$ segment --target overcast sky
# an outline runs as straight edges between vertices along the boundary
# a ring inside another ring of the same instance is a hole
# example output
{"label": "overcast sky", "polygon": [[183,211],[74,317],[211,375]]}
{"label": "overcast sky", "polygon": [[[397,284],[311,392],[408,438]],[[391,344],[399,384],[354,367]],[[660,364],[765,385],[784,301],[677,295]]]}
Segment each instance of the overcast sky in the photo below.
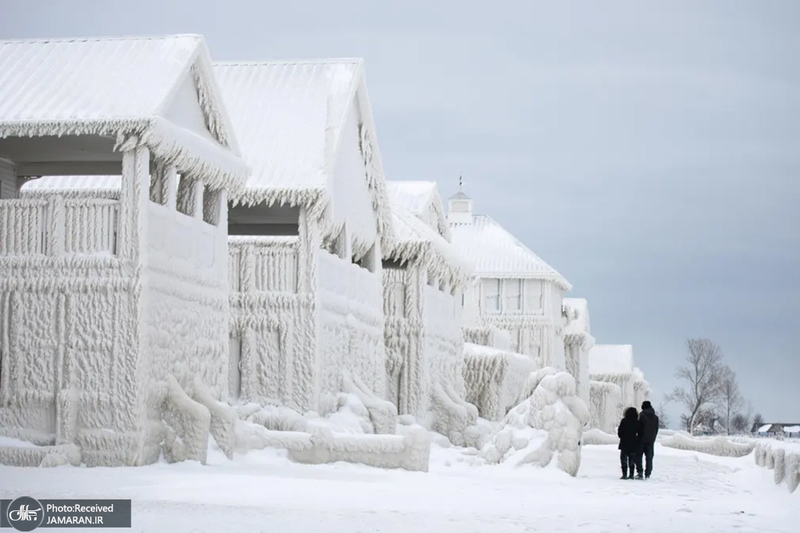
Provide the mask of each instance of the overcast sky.
{"label": "overcast sky", "polygon": [[439,2],[321,1],[317,2],[89,1],[0,1],[0,39],[178,33],[203,33],[215,60],[254,60],[345,56],[365,58],[369,91],[387,178],[398,180],[436,180],[445,199],[456,190],[459,172],[479,212],[493,216],[573,283],[572,295],[589,299],[592,331],[599,343],[633,343],[636,360],[655,388],[654,401],[675,385],[674,370],[682,361],[686,337],[708,337],[720,344],[755,409],[771,420],[800,423],[800,31],[800,1],[586,2]]}

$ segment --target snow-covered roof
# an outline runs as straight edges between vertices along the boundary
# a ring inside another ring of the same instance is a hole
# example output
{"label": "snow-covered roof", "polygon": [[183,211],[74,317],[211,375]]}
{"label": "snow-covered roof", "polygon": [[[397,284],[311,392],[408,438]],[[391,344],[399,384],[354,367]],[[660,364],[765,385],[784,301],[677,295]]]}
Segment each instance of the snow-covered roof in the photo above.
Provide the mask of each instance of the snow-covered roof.
{"label": "snow-covered roof", "polygon": [[800,425],[795,425],[793,426],[784,426],[783,428],[784,432],[789,433],[800,433]]}
{"label": "snow-covered roof", "polygon": [[436,231],[409,211],[392,203],[392,211],[394,235],[393,247],[383,254],[386,258],[399,261],[403,263],[415,261],[420,261],[428,264],[429,271],[433,276],[447,281],[450,286],[461,286],[468,278],[471,271],[471,266],[466,259],[459,254],[455,248]]}
{"label": "snow-covered roof", "polygon": [[763,433],[768,431],[772,428],[773,424],[766,424],[758,428],[757,432],[759,433]]}
{"label": "snow-covered roof", "polygon": [[432,210],[435,215],[435,228],[444,239],[451,240],[450,228],[441,199],[436,182],[432,181],[386,181],[387,189],[392,205],[406,210],[424,221]]}
{"label": "snow-covered roof", "polygon": [[569,290],[573,287],[564,277],[489,216],[485,215],[473,215],[472,224],[456,224],[451,227],[452,241],[456,247],[475,267],[475,276],[480,277],[539,279],[554,282],[564,290]]}
{"label": "snow-covered roof", "polygon": [[593,376],[596,375],[609,375],[632,374],[634,370],[634,362],[632,345],[608,345],[596,344],[591,349],[588,356],[589,362],[589,374]]}
{"label": "snow-covered roof", "polygon": [[27,181],[22,186],[20,192],[23,197],[33,197],[54,194],[66,195],[75,194],[83,196],[118,198],[121,186],[121,175],[92,175],[90,176],[47,176]]}
{"label": "snow-covered roof", "polygon": [[[328,187],[350,105],[358,105],[363,126],[361,131],[374,136],[374,126],[366,89],[363,61],[359,59],[325,59],[309,61],[284,61],[253,63],[216,63],[214,69],[241,145],[243,157],[252,170],[243,193],[232,197],[235,202],[247,204],[265,203],[269,204],[304,205],[321,209],[330,201]],[[378,215],[378,225],[386,248],[390,244],[384,240],[391,234],[391,217],[380,158],[376,145],[371,147],[372,168],[367,170],[368,183]]]}
{"label": "snow-covered roof", "polygon": [[[212,73],[210,58],[203,37],[198,35],[175,35],[159,37],[122,37],[16,41],[0,41],[0,138],[20,137],[99,135],[117,137],[117,147],[129,136],[134,136],[165,162],[174,163],[184,172],[200,174],[211,187],[224,187],[234,191],[242,185],[248,172],[245,164],[238,156],[238,147]],[[191,79],[205,126],[195,127],[169,113],[187,78]]]}

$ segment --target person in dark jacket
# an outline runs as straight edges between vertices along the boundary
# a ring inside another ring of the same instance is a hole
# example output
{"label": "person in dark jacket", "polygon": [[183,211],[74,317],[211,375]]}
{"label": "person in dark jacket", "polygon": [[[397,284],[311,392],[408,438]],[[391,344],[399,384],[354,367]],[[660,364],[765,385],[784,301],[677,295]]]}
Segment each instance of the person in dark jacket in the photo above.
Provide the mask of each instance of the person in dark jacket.
{"label": "person in dark jacket", "polygon": [[638,449],[638,430],[639,426],[637,409],[634,407],[630,407],[625,410],[624,416],[619,425],[618,430],[620,457],[622,472],[622,479],[634,479],[634,472],[636,461],[636,456]]}
{"label": "person in dark jacket", "polygon": [[653,467],[654,446],[658,432],[659,426],[659,419],[649,401],[642,402],[642,410],[639,416],[639,426],[638,430],[639,446],[636,463],[637,474],[636,479],[642,479],[642,461],[643,455],[645,460],[644,478],[648,480],[652,473]]}

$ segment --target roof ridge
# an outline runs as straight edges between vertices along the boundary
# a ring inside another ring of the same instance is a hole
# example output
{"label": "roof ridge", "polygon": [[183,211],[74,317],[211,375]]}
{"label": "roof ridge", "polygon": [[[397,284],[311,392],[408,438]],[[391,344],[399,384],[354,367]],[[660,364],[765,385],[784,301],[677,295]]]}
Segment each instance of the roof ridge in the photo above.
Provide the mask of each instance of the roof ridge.
{"label": "roof ridge", "polygon": [[72,37],[48,38],[36,38],[0,40],[0,44],[33,44],[52,43],[83,42],[133,41],[136,40],[163,40],[179,38],[192,38],[200,40],[204,39],[203,34],[189,33],[182,33],[180,34],[145,35],[109,36],[94,36]]}
{"label": "roof ridge", "polygon": [[358,64],[363,62],[363,58],[353,57],[341,57],[339,58],[296,59],[268,60],[238,61],[237,60],[227,61],[213,61],[213,66],[262,66],[285,65],[310,64]]}

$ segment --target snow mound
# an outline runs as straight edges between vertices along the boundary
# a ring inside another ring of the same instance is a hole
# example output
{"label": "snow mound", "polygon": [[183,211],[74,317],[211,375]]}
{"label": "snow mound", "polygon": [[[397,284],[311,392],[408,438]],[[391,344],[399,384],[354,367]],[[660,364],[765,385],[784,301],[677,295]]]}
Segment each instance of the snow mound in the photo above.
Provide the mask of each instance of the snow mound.
{"label": "snow mound", "polygon": [[573,476],[577,475],[580,465],[580,444],[583,427],[588,422],[589,414],[586,405],[576,394],[575,378],[568,373],[546,368],[530,375],[523,390],[532,394],[511,410],[502,421],[498,430],[491,435],[488,442],[481,450],[480,455],[490,464],[506,463],[515,466],[533,464],[542,467],[549,466],[555,457],[558,468]]}
{"label": "snow mound", "polygon": [[694,438],[684,434],[678,433],[658,439],[661,445],[667,447],[725,457],[742,457],[752,453],[755,447],[754,443],[732,442],[725,437],[705,438]]}
{"label": "snow mound", "polygon": [[583,445],[615,445],[619,444],[619,438],[615,435],[608,433],[596,428],[593,428],[583,432]]}

